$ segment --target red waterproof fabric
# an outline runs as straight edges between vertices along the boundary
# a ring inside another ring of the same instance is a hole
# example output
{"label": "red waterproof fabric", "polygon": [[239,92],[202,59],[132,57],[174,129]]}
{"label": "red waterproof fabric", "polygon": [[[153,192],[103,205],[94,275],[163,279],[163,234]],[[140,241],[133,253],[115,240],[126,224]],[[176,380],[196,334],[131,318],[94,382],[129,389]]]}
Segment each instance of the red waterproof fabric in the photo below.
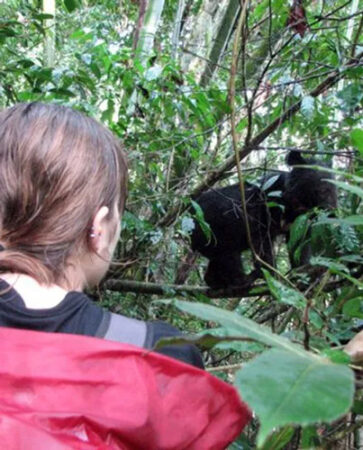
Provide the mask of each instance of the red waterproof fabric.
{"label": "red waterproof fabric", "polygon": [[89,337],[0,328],[0,448],[8,450],[63,450],[68,449],[95,450],[135,450],[139,449],[156,450],[223,450],[240,432],[250,418],[250,411],[239,399],[237,392],[232,387],[203,371],[169,358],[128,345]]}

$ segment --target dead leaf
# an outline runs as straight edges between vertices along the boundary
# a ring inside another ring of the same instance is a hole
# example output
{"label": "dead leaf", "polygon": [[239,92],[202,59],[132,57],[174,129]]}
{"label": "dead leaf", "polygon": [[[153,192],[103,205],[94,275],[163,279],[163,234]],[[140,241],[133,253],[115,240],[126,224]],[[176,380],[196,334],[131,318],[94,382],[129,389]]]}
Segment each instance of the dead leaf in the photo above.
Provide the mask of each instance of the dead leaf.
{"label": "dead leaf", "polygon": [[294,29],[302,38],[308,28],[305,10],[302,4],[302,0],[295,0],[290,10],[289,16],[288,20],[287,25]]}

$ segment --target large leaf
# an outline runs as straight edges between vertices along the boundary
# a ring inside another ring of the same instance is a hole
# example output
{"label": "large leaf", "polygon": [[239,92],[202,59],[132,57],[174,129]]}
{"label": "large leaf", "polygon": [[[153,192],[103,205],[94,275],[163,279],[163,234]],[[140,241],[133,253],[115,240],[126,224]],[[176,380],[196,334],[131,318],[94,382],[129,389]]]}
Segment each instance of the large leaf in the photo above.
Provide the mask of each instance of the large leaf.
{"label": "large leaf", "polygon": [[328,218],[319,220],[319,224],[334,224],[345,225],[358,226],[362,226],[363,224],[363,215],[351,215],[353,216],[348,216],[344,218]]}
{"label": "large leaf", "polygon": [[312,257],[310,260],[310,264],[320,266],[327,267],[331,272],[335,273],[338,271],[345,272],[349,273],[349,269],[343,264],[336,260],[332,258],[328,258],[322,257],[316,256],[318,257]]}
{"label": "large leaf", "polygon": [[326,180],[329,182],[336,185],[338,187],[349,192],[358,196],[363,199],[363,189],[358,186],[353,185],[348,183],[334,180]]}
{"label": "large leaf", "polygon": [[291,227],[289,231],[289,238],[288,245],[289,251],[293,251],[300,242],[304,240],[307,234],[309,227],[309,216],[306,214],[302,214],[296,218]]}
{"label": "large leaf", "polygon": [[352,371],[346,366],[331,363],[328,359],[305,357],[276,349],[272,349],[259,356],[236,373],[236,385],[240,392],[242,397],[256,413],[261,423],[257,442],[259,447],[275,428],[290,424],[306,425],[318,422],[331,422],[346,413],[352,405],[354,390],[354,377]]}
{"label": "large leaf", "polygon": [[303,350],[300,346],[291,342],[287,339],[271,332],[267,327],[258,324],[251,320],[241,316],[239,314],[221,309],[210,305],[179,300],[162,300],[161,303],[173,303],[178,309],[196,316],[207,321],[212,321],[221,324],[228,332],[230,336],[241,336],[249,338],[271,347],[275,347],[292,352],[301,356],[305,356],[307,352]]}
{"label": "large leaf", "polygon": [[362,226],[363,224],[363,215],[351,215],[353,216],[348,216],[343,219],[342,218],[342,223],[347,223],[345,224],[351,225]]}
{"label": "large leaf", "polygon": [[200,335],[183,335],[171,337],[167,337],[159,339],[155,345],[153,349],[158,349],[170,345],[180,345],[189,344],[198,345],[204,349],[211,349],[219,343],[228,342],[249,342],[251,339],[238,336],[217,336],[210,333]]}
{"label": "large leaf", "polygon": [[240,335],[276,348],[267,351],[244,366],[242,370],[237,373],[236,384],[243,398],[257,414],[261,424],[257,443],[261,446],[269,434],[276,428],[290,424],[308,425],[317,422],[334,420],[347,412],[352,404],[354,389],[354,379],[352,371],[346,366],[332,363],[327,359],[308,352],[283,337],[273,334],[270,330],[232,312],[223,310],[210,305],[180,301],[162,301],[168,303],[172,302],[182,311],[191,313],[202,319],[219,323],[236,336]]}

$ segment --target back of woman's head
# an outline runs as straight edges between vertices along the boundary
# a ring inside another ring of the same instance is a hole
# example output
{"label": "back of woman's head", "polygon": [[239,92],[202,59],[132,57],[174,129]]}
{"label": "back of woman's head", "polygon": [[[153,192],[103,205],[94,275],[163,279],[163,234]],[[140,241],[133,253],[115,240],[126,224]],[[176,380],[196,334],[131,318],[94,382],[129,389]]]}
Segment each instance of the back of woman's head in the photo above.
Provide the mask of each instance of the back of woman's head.
{"label": "back of woman's head", "polygon": [[46,284],[64,282],[64,272],[70,257],[76,252],[90,247],[89,237],[93,219],[100,207],[107,206],[112,214],[117,204],[122,212],[125,202],[127,178],[127,163],[119,142],[107,129],[94,120],[70,108],[51,104],[32,103],[16,105],[0,113],[0,242],[4,249],[0,253],[0,272],[24,273]]}

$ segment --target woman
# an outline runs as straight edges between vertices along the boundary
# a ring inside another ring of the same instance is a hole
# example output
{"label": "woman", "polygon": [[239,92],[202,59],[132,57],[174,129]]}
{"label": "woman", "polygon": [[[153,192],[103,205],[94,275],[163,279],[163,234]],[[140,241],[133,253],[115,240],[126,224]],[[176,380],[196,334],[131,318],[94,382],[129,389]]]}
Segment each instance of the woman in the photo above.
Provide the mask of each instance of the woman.
{"label": "woman", "polygon": [[[125,156],[117,139],[100,124],[76,111],[60,106],[32,103],[17,105],[0,113],[0,287],[0,447],[12,450],[26,449],[143,450],[218,450],[226,448],[249,421],[251,414],[232,387],[203,371],[155,353],[143,351],[140,347],[151,348],[159,337],[177,335],[179,331],[164,323],[146,323],[107,312],[82,293],[83,289],[97,284],[107,271],[119,236],[121,216],[126,199],[127,167]],[[194,346],[163,347],[162,353],[199,367],[203,367],[201,356]],[[121,345],[110,340],[134,345]],[[106,339],[90,339],[89,335]]]}
{"label": "woman", "polygon": [[[0,211],[0,243],[2,247],[0,254],[0,326],[95,336],[151,349],[159,338],[178,335],[179,331],[164,322],[143,322],[105,311],[81,292],[86,288],[97,285],[107,271],[119,237],[121,218],[127,194],[127,164],[125,155],[118,140],[102,125],[78,112],[62,106],[37,103],[17,105],[0,113],[0,190],[1,194]],[[162,348],[160,352],[199,367],[203,367],[201,356],[196,347],[185,345]]]}

